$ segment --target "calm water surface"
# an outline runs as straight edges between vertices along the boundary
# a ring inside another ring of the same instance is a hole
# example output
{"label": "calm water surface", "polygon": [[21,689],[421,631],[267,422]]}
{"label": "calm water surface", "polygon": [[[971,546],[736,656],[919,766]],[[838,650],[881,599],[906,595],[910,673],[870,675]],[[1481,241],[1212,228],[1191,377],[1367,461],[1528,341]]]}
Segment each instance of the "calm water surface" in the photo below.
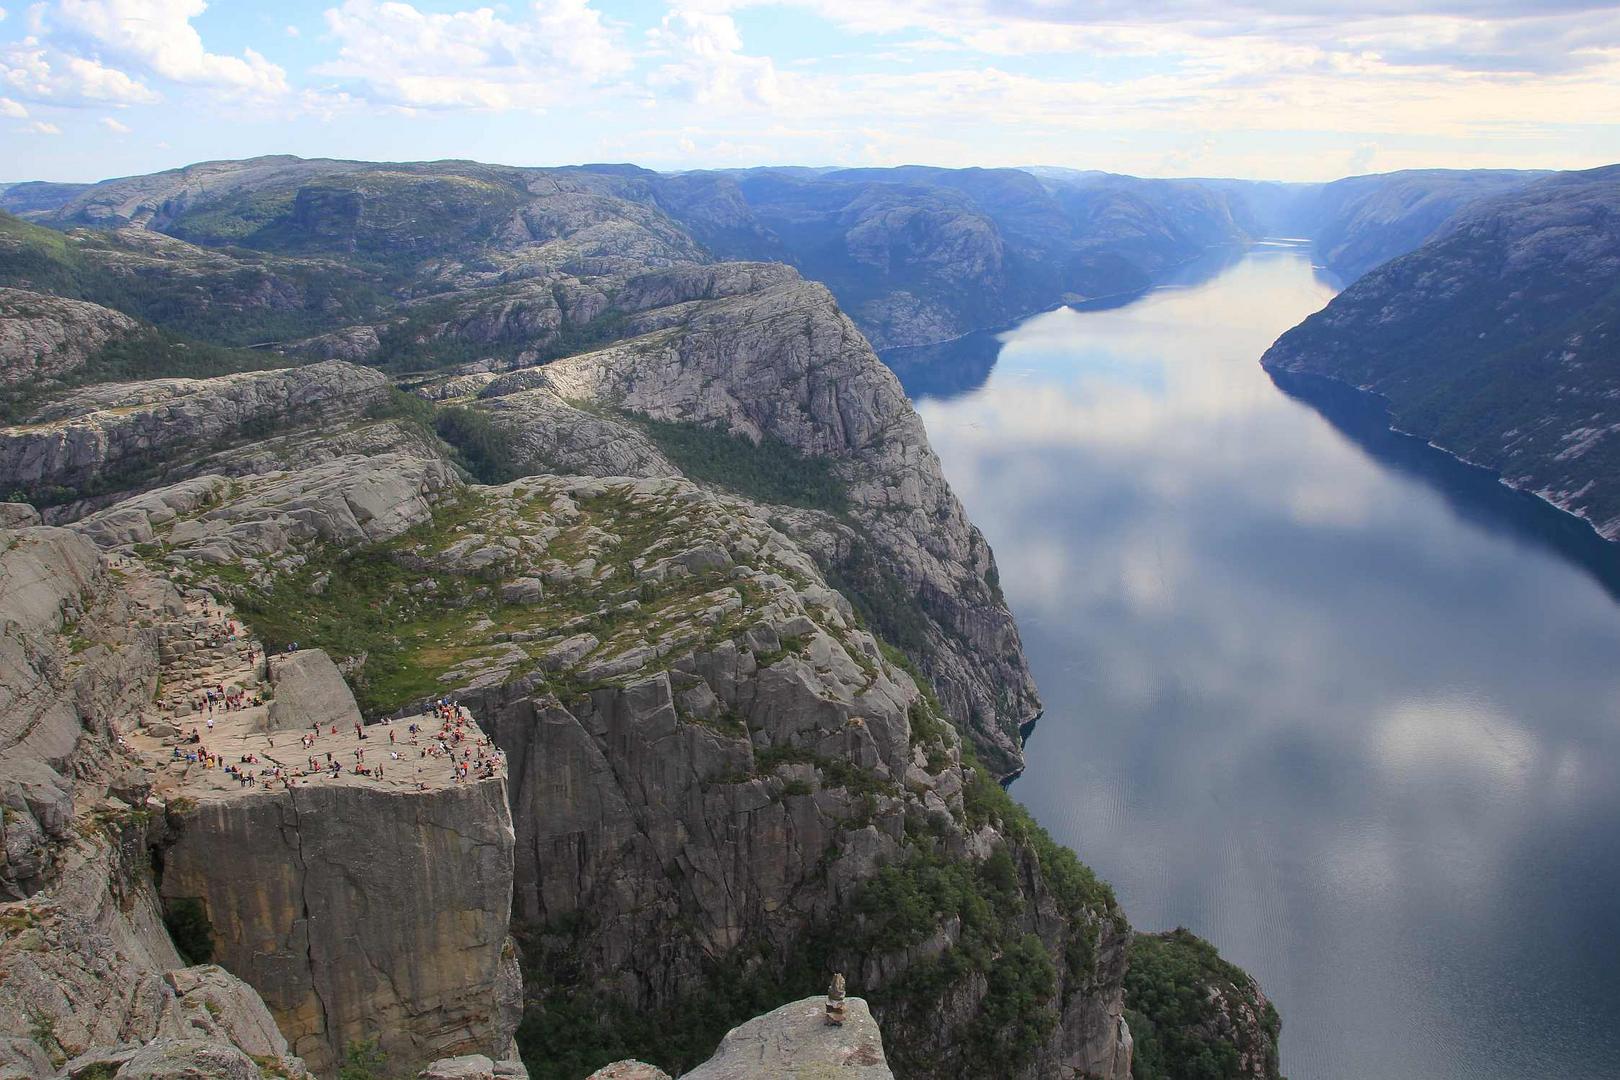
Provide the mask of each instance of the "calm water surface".
{"label": "calm water surface", "polygon": [[1617,556],[1554,513],[1411,441],[1389,436],[1352,402],[1314,408],[1279,390],[1256,363],[1270,341],[1333,295],[1301,249],[1276,244],[1190,271],[1183,282],[1112,310],[1041,314],[1003,335],[895,357],[954,486],[990,539],[1048,709],[1028,743],[1028,770],[1011,792],[1113,884],[1138,928],[1192,927],[1258,976],[1283,1013],[1283,1071],[1295,1080],[1620,1077],[1620,610]]}

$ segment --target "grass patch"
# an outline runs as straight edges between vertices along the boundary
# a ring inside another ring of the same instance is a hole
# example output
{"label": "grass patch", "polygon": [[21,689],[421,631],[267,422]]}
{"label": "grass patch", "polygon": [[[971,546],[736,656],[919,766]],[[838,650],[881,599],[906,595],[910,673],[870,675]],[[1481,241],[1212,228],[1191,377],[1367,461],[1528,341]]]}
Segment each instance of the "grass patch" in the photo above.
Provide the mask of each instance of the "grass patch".
{"label": "grass patch", "polygon": [[846,482],[834,472],[832,459],[805,455],[782,440],[768,435],[759,444],[722,430],[694,423],[657,420],[641,414],[626,414],[685,475],[694,480],[717,485],[756,501],[843,513],[850,505]]}

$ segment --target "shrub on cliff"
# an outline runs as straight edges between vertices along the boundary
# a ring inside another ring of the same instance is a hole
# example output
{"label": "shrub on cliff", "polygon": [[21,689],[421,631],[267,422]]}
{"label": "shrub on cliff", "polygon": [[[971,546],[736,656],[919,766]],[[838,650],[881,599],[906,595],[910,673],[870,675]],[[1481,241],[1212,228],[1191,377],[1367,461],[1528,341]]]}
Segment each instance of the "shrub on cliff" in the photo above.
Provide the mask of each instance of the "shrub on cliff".
{"label": "shrub on cliff", "polygon": [[1279,1080],[1277,1041],[1281,1029],[1277,1012],[1247,973],[1219,956],[1214,946],[1181,927],[1164,934],[1138,934],[1132,940],[1126,982],[1126,1016],[1135,1040],[1133,1080]]}

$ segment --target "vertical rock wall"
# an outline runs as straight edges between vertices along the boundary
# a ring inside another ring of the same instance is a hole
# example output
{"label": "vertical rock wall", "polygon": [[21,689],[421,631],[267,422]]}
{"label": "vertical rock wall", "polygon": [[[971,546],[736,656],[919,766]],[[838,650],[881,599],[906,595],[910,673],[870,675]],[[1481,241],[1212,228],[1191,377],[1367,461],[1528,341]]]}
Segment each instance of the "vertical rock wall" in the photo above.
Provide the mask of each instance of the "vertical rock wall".
{"label": "vertical rock wall", "polygon": [[169,808],[173,837],[163,853],[161,892],[166,901],[199,899],[211,925],[216,960],[260,991],[290,1042],[316,1071],[332,1067],[351,1042],[376,1038],[399,1071],[442,1056],[473,1052],[508,1057],[520,984],[507,932],[511,898],[513,836],[504,779],[497,778],[421,792],[400,793],[353,787],[306,787],[200,800],[190,808]]}

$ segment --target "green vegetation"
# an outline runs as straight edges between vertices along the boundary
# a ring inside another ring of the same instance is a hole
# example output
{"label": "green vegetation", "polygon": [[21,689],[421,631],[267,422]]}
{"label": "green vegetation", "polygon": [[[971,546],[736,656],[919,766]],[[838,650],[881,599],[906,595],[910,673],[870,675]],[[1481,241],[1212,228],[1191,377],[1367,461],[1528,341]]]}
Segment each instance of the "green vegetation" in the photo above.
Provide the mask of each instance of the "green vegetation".
{"label": "green vegetation", "polygon": [[381,405],[368,411],[370,419],[394,418],[414,423],[423,433],[441,439],[451,451],[451,456],[476,482],[493,485],[503,484],[528,474],[515,463],[515,450],[511,433],[495,424],[486,412],[465,406],[441,406],[394,386]]}
{"label": "green vegetation", "polygon": [[[1277,1042],[1281,1021],[1269,1001],[1261,1008],[1256,985],[1244,971],[1220,957],[1213,945],[1182,928],[1161,935],[1138,934],[1132,940],[1126,981],[1126,1017],[1135,1040],[1134,1080],[1234,1080],[1251,1075],[1240,1067],[1244,1055],[1265,1062],[1265,1076],[1278,1078]],[[1258,1018],[1258,1033],[1240,1023],[1231,1031],[1209,990],[1216,989],[1234,1017],[1248,1010]]]}
{"label": "green vegetation", "polygon": [[196,898],[179,898],[165,901],[163,916],[164,924],[177,949],[188,964],[202,964],[210,962],[213,956],[212,926],[201,900]]}
{"label": "green vegetation", "polygon": [[[368,546],[344,551],[323,546],[311,550],[308,562],[295,573],[279,576],[269,588],[245,586],[235,590],[237,611],[272,652],[296,641],[304,646],[327,648],[338,660],[364,656],[364,663],[349,676],[359,703],[367,715],[382,715],[438,692],[437,675],[472,652],[452,646],[449,639],[496,605],[477,593],[479,582],[450,574],[437,578],[432,591],[413,591],[423,572],[407,570],[382,547]],[[435,524],[439,530],[451,530],[462,516],[474,512],[475,499],[444,509]],[[424,527],[415,534],[416,539],[428,538],[436,530]]]}
{"label": "green vegetation", "polygon": [[503,484],[525,474],[514,465],[514,452],[512,434],[493,423],[486,412],[459,406],[438,409],[434,422],[434,432],[455,450],[458,460],[478,482],[493,485]]}
{"label": "green vegetation", "polygon": [[[1092,984],[1096,935],[1104,919],[1124,926],[1110,891],[1068,852],[1058,847],[990,780],[997,795],[981,791],[974,800],[982,819],[1001,821],[1011,840],[980,864],[949,856],[934,831],[907,823],[907,856],[870,879],[845,907],[807,930],[784,951],[756,944],[739,947],[722,962],[710,962],[704,988],[666,1011],[636,1011],[609,996],[577,993],[587,976],[573,950],[580,939],[594,931],[587,915],[525,935],[523,951],[530,1002],[517,1039],[535,1080],[571,1080],[622,1057],[640,1057],[672,1070],[688,1069],[705,1059],[729,1027],[789,1000],[820,993],[831,970],[854,971],[871,957],[914,949],[933,938],[949,920],[957,920],[957,941],[880,987],[851,987],[869,1000],[888,1032],[889,1059],[897,1074],[967,1078],[1024,1068],[1051,1032],[1067,996],[1059,996],[1059,966],[1040,939],[1025,929],[1028,875],[1037,872],[1071,919],[1062,959],[1065,995]],[[908,1047],[938,1041],[940,1002],[976,976],[989,988],[977,1012],[962,1029],[948,1034],[956,1053],[950,1061],[908,1053]],[[778,747],[757,754],[757,769],[763,774],[789,763],[811,763],[824,771],[829,763],[800,748]]]}
{"label": "green vegetation", "polygon": [[[435,508],[433,519],[386,543],[342,550],[315,544],[301,552],[307,559],[298,569],[263,580],[234,567],[210,567],[206,575],[235,602],[238,613],[273,652],[292,642],[328,650],[337,660],[356,663],[348,678],[365,713],[385,715],[441,692],[440,676],[452,669],[505,651],[476,625],[486,617],[508,632],[548,630],[578,619],[578,627],[609,643],[620,630],[632,629],[650,638],[690,624],[695,610],[712,603],[715,590],[730,590],[743,596],[743,609],[701,630],[712,642],[734,635],[748,616],[750,585],[730,581],[723,568],[657,583],[638,581],[632,563],[673,531],[691,529],[691,520],[672,527],[671,520],[691,514],[686,508],[638,500],[621,491],[580,501],[581,517],[550,543],[548,554],[569,563],[594,557],[603,576],[587,582],[549,585],[538,603],[510,604],[500,601],[496,584],[512,573],[510,554],[476,572],[453,572],[430,564],[448,546],[474,536],[500,537],[513,531],[529,506],[542,511],[551,501],[539,488],[496,513],[497,497],[470,491]],[[592,688],[559,673],[542,682],[565,700]],[[520,674],[537,674],[539,652],[554,642],[537,642]],[[637,595],[639,607],[605,606],[606,596]]]}
{"label": "green vegetation", "polygon": [[795,942],[785,959],[764,943],[739,946],[723,961],[707,961],[703,990],[664,1010],[636,1010],[609,996],[579,992],[585,978],[571,945],[585,925],[560,925],[522,936],[526,987],[530,1000],[517,1034],[520,1052],[533,1080],[575,1080],[615,1060],[630,1057],[657,1063],[678,1074],[708,1059],[729,1028],[791,1000],[824,992],[832,970],[832,936],[824,931],[811,931]]}
{"label": "green vegetation", "polygon": [[[865,540],[858,538],[851,542],[848,552],[839,561],[828,566],[825,571],[828,583],[848,599],[861,621],[882,642],[888,643],[904,654],[921,655],[928,647],[928,620],[917,590],[910,588],[883,565]],[[921,687],[930,685],[908,658],[904,665]]]}
{"label": "green vegetation", "polygon": [[369,278],[337,262],[279,259],[252,251],[189,249],[175,242],[159,253],[135,245],[113,233],[79,230],[67,235],[0,212],[0,284],[86,300],[130,314],[187,339],[204,339],[227,347],[298,338],[367,319],[388,299]]}
{"label": "green vegetation", "polygon": [[59,379],[13,385],[0,403],[0,423],[10,424],[24,421],[45,396],[96,383],[176,377],[205,378],[245,371],[290,367],[297,363],[275,352],[219,347],[156,328],[148,328],[132,335],[111,340],[84,365]]}
{"label": "green vegetation", "polygon": [[352,1041],[346,1047],[344,1060],[338,1069],[337,1080],[383,1080],[388,1074],[386,1053],[380,1049],[377,1039]]}
{"label": "green vegetation", "polygon": [[782,440],[768,435],[758,444],[719,429],[693,423],[656,420],[641,414],[628,415],[689,479],[721,486],[757,501],[843,513],[848,507],[847,487],[829,458],[806,456]]}

